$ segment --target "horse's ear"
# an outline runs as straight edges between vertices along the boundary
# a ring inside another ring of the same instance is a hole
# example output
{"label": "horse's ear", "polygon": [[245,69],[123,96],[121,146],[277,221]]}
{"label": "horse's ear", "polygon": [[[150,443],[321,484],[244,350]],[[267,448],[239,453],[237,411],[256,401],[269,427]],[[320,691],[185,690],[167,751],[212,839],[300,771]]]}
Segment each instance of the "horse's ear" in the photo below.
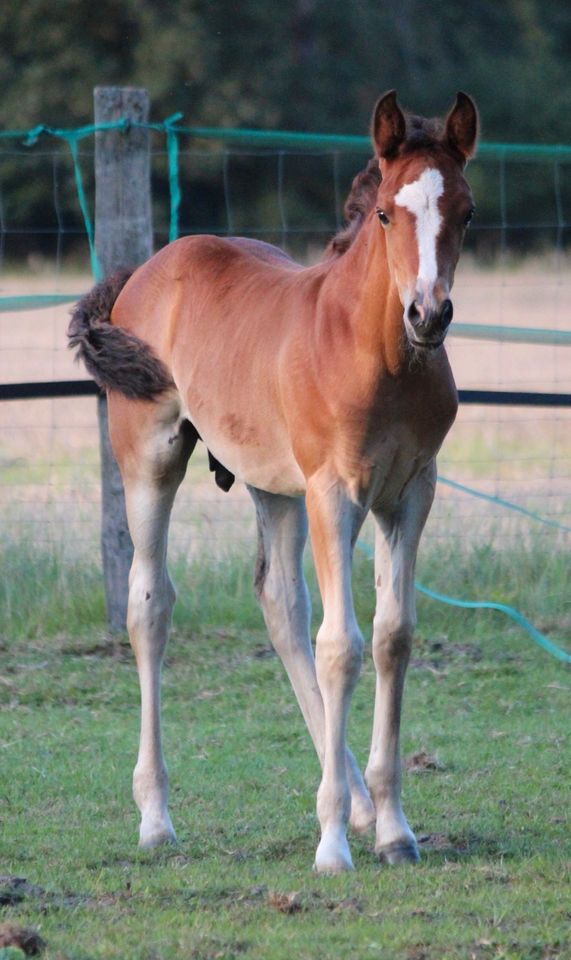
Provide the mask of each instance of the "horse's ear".
{"label": "horse's ear", "polygon": [[446,120],[446,136],[449,144],[455,152],[459,153],[465,162],[472,158],[476,151],[479,126],[478,112],[474,102],[468,95],[461,91],[457,93],[456,101],[449,113]]}
{"label": "horse's ear", "polygon": [[387,159],[395,156],[406,135],[406,127],[405,118],[397,102],[396,92],[392,89],[381,97],[374,110],[372,122],[372,137],[378,158]]}

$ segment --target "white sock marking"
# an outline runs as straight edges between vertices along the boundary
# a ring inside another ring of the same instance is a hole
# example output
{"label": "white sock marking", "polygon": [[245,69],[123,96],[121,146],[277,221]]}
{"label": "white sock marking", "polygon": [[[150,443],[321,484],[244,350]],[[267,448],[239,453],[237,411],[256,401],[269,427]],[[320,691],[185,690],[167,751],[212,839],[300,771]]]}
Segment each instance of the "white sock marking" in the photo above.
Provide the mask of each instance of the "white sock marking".
{"label": "white sock marking", "polygon": [[438,274],[436,251],[436,241],[441,227],[442,219],[438,209],[438,200],[444,191],[444,183],[442,175],[437,169],[427,167],[416,181],[404,185],[395,196],[395,203],[404,207],[416,217],[416,231],[419,254],[419,262],[418,279],[429,286],[436,281]]}

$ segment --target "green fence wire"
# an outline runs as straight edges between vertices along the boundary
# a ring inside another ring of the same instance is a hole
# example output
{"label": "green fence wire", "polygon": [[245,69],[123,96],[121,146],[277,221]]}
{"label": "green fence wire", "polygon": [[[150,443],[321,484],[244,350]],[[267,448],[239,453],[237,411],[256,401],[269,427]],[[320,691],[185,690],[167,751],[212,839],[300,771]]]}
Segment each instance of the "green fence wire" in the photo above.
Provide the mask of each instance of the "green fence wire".
{"label": "green fence wire", "polygon": [[36,295],[8,296],[0,298],[0,312],[11,312],[28,311],[34,309],[52,307],[75,302],[83,295],[81,294],[51,294],[45,295]]}
{"label": "green fence wire", "polygon": [[[571,654],[545,636],[515,608],[509,605],[490,600],[478,601],[468,601],[440,593],[429,588],[415,580],[415,587],[418,592],[436,601],[459,609],[482,610],[490,610],[499,612],[509,617],[520,627],[524,629],[534,642],[546,652],[560,661],[567,664],[571,664]],[[369,545],[361,540],[358,540],[356,545],[370,560],[374,560],[374,551]]]}
{"label": "green fence wire", "polygon": [[[175,240],[179,234],[179,215],[181,200],[179,168],[179,137],[185,136],[197,139],[214,139],[226,144],[253,145],[264,148],[361,152],[371,150],[369,137],[358,136],[296,132],[185,126],[179,124],[183,114],[176,113],[161,122],[139,123],[125,118],[103,124],[91,124],[71,129],[53,127],[42,124],[28,130],[0,131],[0,139],[16,140],[29,147],[35,145],[40,137],[45,136],[63,140],[69,147],[73,166],[77,195],[89,245],[92,273],[96,280],[101,279],[102,273],[95,248],[93,226],[85,192],[78,150],[78,142],[99,132],[137,128],[164,134],[168,161],[170,202],[169,241]],[[534,161],[538,160],[571,161],[571,146],[565,145],[519,144],[484,142],[479,145],[479,156],[503,160]],[[518,342],[546,343],[563,345],[571,343],[571,333],[564,331],[515,328],[509,331],[499,326],[457,325],[453,328],[456,336],[511,340]],[[54,304],[38,296],[35,300],[37,306]],[[0,309],[13,309],[0,299]]]}

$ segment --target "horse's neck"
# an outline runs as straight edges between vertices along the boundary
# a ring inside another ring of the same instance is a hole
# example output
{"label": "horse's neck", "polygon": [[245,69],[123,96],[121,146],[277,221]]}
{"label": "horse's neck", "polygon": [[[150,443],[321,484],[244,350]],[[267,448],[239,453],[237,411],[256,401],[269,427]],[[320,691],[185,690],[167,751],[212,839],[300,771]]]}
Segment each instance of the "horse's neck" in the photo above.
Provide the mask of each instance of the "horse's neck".
{"label": "horse's neck", "polygon": [[405,363],[405,353],[403,341],[403,310],[395,283],[390,274],[386,252],[385,237],[373,214],[367,219],[350,248],[332,264],[324,289],[327,302],[326,311],[335,323],[335,317],[343,316],[358,356],[378,364],[388,373],[396,375]]}

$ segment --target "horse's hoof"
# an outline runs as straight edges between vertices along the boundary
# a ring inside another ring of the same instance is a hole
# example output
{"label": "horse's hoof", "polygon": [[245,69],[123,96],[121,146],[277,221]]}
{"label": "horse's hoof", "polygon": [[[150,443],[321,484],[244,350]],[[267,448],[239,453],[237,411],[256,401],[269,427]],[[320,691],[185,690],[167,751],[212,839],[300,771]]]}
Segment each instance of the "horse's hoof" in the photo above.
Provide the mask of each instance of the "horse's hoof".
{"label": "horse's hoof", "polygon": [[170,844],[177,844],[176,834],[174,832],[170,833],[164,831],[152,834],[144,837],[140,837],[138,845],[140,849],[151,849]]}
{"label": "horse's hoof", "polygon": [[333,875],[354,870],[350,851],[346,839],[336,843],[324,836],[321,841],[316,852],[315,860],[313,868],[316,873],[323,875]]}
{"label": "horse's hoof", "polygon": [[149,849],[167,844],[176,844],[177,840],[175,832],[169,816],[167,820],[153,820],[143,817],[140,828],[139,841],[139,847],[143,849]]}
{"label": "horse's hoof", "polygon": [[394,842],[376,849],[376,851],[381,861],[391,866],[403,863],[416,863],[420,861],[420,856],[416,842]]}
{"label": "horse's hoof", "polygon": [[340,857],[325,859],[316,857],[313,867],[313,871],[318,874],[324,876],[330,876],[337,875],[355,870],[352,861]]}

